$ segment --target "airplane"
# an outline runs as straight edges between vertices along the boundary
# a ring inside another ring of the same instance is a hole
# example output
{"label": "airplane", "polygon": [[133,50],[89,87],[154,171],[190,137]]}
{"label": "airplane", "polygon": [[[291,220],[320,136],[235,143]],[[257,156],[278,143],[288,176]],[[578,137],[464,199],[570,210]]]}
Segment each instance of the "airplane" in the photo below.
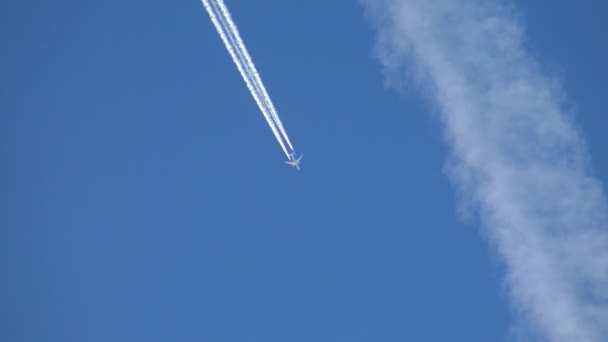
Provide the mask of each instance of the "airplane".
{"label": "airplane", "polygon": [[289,157],[290,160],[284,162],[298,169],[298,172],[300,169],[300,161],[303,156],[303,154],[298,158],[296,160],[295,153],[290,154]]}

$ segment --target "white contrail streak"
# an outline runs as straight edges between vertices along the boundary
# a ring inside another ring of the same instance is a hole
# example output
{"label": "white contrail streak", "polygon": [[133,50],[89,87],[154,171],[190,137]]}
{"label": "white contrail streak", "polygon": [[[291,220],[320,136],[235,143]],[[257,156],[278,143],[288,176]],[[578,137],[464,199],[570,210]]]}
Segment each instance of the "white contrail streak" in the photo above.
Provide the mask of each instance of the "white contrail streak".
{"label": "white contrail streak", "polygon": [[525,48],[524,28],[509,0],[361,0],[366,6],[378,31],[378,53],[390,80],[412,79],[418,82],[439,113],[451,154],[447,170],[469,208],[477,209],[485,232],[505,263],[506,280],[514,312],[525,340],[542,341],[608,341],[608,206],[602,185],[591,169],[584,139],[563,102],[563,92],[552,78],[547,77]]}
{"label": "white contrail streak", "polygon": [[210,4],[219,22],[222,26],[231,48],[235,53],[244,69],[246,75],[242,76],[248,78],[254,89],[252,95],[260,98],[264,106],[262,111],[271,117],[275,126],[279,130],[281,137],[287,141],[292,151],[293,149],[282,126],[281,122],[277,118],[276,114],[273,115],[273,106],[268,95],[265,96],[265,89],[257,71],[240,37],[238,30],[232,20],[229,11],[224,7],[220,6],[216,0],[210,0]]}
{"label": "white contrail streak", "polygon": [[290,141],[271,101],[265,89],[257,71],[247,51],[235,25],[223,1],[209,0],[201,0],[228,51],[237,67],[251,94],[264,116],[286,156],[290,159],[290,155],[284,143],[287,142],[292,153],[294,151]]}
{"label": "white contrail streak", "polygon": [[264,101],[255,90],[253,83],[248,74],[243,63],[235,51],[225,31],[211,5],[209,0],[202,0],[203,5],[209,14],[211,20],[238,69],[247,86],[255,101],[262,112],[272,131],[288,159],[290,155],[286,148],[284,143],[272,117],[268,112],[264,104]]}
{"label": "white contrail streak", "polygon": [[234,39],[235,44],[234,47],[237,52],[245,62],[245,65],[253,79],[253,84],[254,84],[264,100],[269,111],[283,137],[293,152],[293,147],[285,130],[274,106],[269,95],[268,94],[257,70],[241,38],[238,29],[234,23],[230,14],[223,0],[210,0],[220,7],[220,9],[222,18],[229,27],[229,32]]}

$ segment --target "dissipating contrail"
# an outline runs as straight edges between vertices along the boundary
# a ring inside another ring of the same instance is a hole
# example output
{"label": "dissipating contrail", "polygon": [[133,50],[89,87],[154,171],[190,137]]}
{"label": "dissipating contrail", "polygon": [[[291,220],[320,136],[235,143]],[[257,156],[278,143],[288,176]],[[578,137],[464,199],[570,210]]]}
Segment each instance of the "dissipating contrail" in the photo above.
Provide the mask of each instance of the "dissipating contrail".
{"label": "dissipating contrail", "polygon": [[584,137],[564,101],[564,91],[528,51],[524,26],[512,0],[360,0],[365,6],[377,32],[377,53],[388,79],[399,85],[405,78],[418,85],[439,117],[450,152],[446,170],[458,190],[466,208],[476,213],[483,230],[505,265],[505,281],[516,321],[515,334],[529,341],[608,341],[608,201],[600,180],[594,175]]}

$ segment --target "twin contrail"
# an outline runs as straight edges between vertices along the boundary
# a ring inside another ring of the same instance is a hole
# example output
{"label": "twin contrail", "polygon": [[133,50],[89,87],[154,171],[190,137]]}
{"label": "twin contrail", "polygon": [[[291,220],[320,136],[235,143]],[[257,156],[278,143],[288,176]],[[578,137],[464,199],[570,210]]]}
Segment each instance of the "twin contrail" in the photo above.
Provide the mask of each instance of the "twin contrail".
{"label": "twin contrail", "polygon": [[248,88],[270,127],[286,156],[290,159],[294,153],[294,149],[272,102],[265,88],[258,72],[241,38],[238,30],[232,19],[230,14],[223,0],[201,0],[222,40],[238,69]]}

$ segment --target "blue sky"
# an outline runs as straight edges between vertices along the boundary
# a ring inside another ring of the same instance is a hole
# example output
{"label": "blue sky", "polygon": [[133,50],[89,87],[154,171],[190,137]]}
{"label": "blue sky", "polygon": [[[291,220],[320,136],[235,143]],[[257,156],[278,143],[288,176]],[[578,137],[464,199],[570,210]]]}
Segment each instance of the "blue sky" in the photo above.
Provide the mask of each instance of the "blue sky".
{"label": "blue sky", "polygon": [[[202,341],[497,341],[509,339],[514,319],[504,282],[504,264],[480,230],[477,220],[463,221],[458,214],[458,197],[444,171],[449,148],[440,123],[416,85],[405,83],[401,92],[388,88],[374,49],[376,37],[362,5],[354,1],[311,2],[267,0],[227,3],[297,151],[304,154],[301,173],[282,163],[285,158],[236,70],[200,2],[127,1],[6,1],[0,7],[0,36],[5,45],[0,60],[0,152],[5,165],[0,170],[0,270],[0,341]],[[607,124],[603,106],[608,48],[601,40],[608,27],[602,15],[607,7],[596,1],[554,2],[516,1],[526,27],[526,48],[540,63],[543,70],[560,79],[592,157],[594,175],[605,184],[608,177],[608,156],[603,152]]]}

